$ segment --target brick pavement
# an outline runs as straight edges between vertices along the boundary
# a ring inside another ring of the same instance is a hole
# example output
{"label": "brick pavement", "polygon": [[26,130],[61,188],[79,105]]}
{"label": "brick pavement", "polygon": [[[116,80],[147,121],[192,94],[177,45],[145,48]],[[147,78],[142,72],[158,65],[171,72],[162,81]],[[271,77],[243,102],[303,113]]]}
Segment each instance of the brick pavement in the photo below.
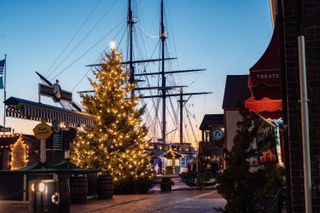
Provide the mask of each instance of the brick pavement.
{"label": "brick pavement", "polygon": [[[158,193],[139,195],[116,195],[113,199],[107,200],[88,200],[86,204],[78,205],[71,205],[71,213],[109,213],[119,213],[123,212],[128,213],[132,212],[137,213],[154,212],[158,213],[160,212],[169,213],[173,212],[177,213],[181,212],[185,213],[208,212],[216,212],[216,209],[223,207],[225,204],[225,200],[214,190],[190,190],[186,191],[174,191],[170,193]],[[0,213],[22,213],[27,212],[27,205],[11,204],[6,204],[0,203]]]}

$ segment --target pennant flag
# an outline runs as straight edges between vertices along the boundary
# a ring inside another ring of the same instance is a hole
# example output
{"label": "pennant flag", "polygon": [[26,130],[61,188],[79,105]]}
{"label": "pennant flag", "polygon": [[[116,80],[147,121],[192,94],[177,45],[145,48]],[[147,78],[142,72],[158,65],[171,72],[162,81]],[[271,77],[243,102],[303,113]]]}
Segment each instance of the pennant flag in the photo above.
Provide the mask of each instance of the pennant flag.
{"label": "pennant flag", "polygon": [[5,62],[5,58],[4,60],[1,60],[0,63],[0,75],[3,75]]}
{"label": "pennant flag", "polygon": [[3,76],[1,76],[0,79],[0,89],[4,89],[3,78]]}

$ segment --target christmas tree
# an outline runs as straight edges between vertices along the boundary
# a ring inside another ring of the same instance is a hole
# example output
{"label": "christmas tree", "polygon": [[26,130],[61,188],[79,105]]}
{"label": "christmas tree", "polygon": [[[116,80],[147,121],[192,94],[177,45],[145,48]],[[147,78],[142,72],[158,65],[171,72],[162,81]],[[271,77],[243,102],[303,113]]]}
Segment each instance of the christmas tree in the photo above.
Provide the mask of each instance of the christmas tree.
{"label": "christmas tree", "polygon": [[72,159],[74,163],[82,168],[93,168],[100,169],[101,173],[111,175],[113,179],[114,191],[120,193],[131,193],[146,192],[152,185],[154,177],[152,168],[150,164],[151,158],[145,150],[149,142],[144,139],[147,133],[147,128],[142,123],[141,117],[144,112],[144,107],[138,107],[138,98],[129,96],[135,84],[128,83],[129,73],[125,71],[125,67],[121,63],[121,54],[114,49],[112,49],[110,54],[105,54],[100,65],[93,72],[95,79],[89,81],[95,93],[82,95],[82,103],[86,111],[94,117],[94,125],[84,127],[84,129],[78,133],[75,142],[72,146]]}
{"label": "christmas tree", "polygon": [[275,142],[269,137],[254,149],[252,145],[257,134],[257,127],[253,125],[252,119],[247,109],[240,105],[239,110],[243,120],[238,122],[238,130],[234,140],[234,144],[230,152],[226,151],[226,155],[225,159],[228,167],[218,176],[216,180],[218,184],[218,191],[227,201],[225,208],[225,212],[235,213],[240,212],[269,212],[270,208],[272,208],[270,200],[274,197],[276,193],[283,185],[283,169],[274,164],[264,165],[255,170],[250,170],[250,158],[259,156],[268,147],[270,147],[270,143]]}

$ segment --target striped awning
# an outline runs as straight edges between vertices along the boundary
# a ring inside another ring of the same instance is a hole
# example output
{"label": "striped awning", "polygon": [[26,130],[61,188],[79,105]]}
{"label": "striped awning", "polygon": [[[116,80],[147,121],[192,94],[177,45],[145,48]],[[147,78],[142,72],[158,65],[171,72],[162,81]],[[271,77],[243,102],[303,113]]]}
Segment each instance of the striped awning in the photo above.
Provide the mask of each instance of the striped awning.
{"label": "striped awning", "polygon": [[57,120],[65,123],[71,126],[75,127],[79,125],[93,125],[94,120],[90,114],[68,110],[62,108],[49,105],[37,102],[27,100],[13,97],[11,97],[4,102],[6,106],[6,115],[9,117],[31,120],[36,121],[44,121],[50,123]]}

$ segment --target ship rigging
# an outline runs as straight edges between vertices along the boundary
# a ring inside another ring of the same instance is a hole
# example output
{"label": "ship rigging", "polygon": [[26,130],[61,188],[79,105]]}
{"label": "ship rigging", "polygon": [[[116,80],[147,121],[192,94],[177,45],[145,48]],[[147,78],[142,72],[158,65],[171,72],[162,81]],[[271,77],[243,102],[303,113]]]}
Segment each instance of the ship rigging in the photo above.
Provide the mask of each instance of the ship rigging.
{"label": "ship rigging", "polygon": [[[133,20],[132,0],[128,0],[127,26],[129,37],[129,44],[128,46],[129,60],[122,63],[123,64],[128,65],[128,69],[130,73],[129,83],[136,83],[136,86],[132,92],[131,96],[138,94],[141,99],[161,99],[162,105],[161,109],[162,113],[161,128],[161,140],[163,143],[167,143],[167,136],[172,132],[176,131],[177,128],[169,132],[167,130],[167,99],[171,97],[180,97],[177,101],[179,104],[180,117],[179,118],[179,142],[184,144],[183,131],[184,127],[183,122],[183,109],[191,96],[209,94],[212,92],[192,92],[184,93],[183,88],[188,86],[178,85],[167,85],[167,75],[181,73],[198,72],[206,70],[204,69],[171,70],[166,71],[166,62],[168,61],[178,59],[173,57],[168,57],[166,54],[166,47],[167,34],[164,22],[164,0],[160,0],[160,28],[159,37],[161,45],[160,48],[160,57],[155,59],[146,59],[134,60],[134,50],[133,46],[134,37],[133,33],[135,29],[134,26],[137,22]],[[151,62],[160,62],[160,70],[157,72],[143,72],[137,73],[135,65],[150,63]],[[150,83],[149,76],[158,76],[158,86],[151,86]],[[155,90],[157,94],[146,95],[141,92],[145,90]],[[152,102],[158,112],[158,101],[152,100]],[[142,87],[140,83],[145,81],[149,83],[147,87]],[[179,88],[179,92],[173,93],[168,92],[174,90]],[[92,65],[87,65],[88,67],[97,66],[101,64],[90,64]],[[144,77],[146,80],[137,79],[137,77]],[[156,118],[157,121],[159,113],[155,112]],[[189,115],[188,116],[190,126],[192,126]],[[186,100],[183,98],[189,96]],[[194,131],[192,127],[192,131],[195,136]],[[93,92],[91,91],[82,91],[85,92]]]}

